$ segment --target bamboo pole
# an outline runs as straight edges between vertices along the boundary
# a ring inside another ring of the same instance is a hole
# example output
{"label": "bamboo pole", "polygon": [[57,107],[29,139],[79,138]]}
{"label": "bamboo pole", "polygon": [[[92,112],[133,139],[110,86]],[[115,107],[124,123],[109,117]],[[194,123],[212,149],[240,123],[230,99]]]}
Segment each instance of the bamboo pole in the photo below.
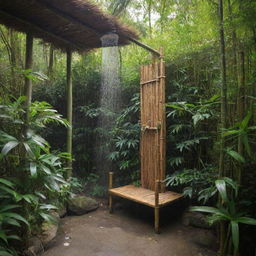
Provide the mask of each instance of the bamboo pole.
{"label": "bamboo pole", "polygon": [[[73,101],[73,97],[72,92],[73,94],[72,75],[72,53],[70,49],[67,49],[67,119],[70,125],[67,129],[67,151],[71,156],[71,158],[72,158],[72,119]],[[67,164],[68,171],[67,176],[68,177],[70,177],[72,174],[72,159],[70,159],[68,159]]]}
{"label": "bamboo pole", "polygon": [[154,216],[154,220],[155,218],[154,223],[155,231],[158,235],[159,233],[159,208],[160,210],[159,205],[159,194],[160,186],[160,182],[161,181],[157,180],[155,182],[155,201]]}
{"label": "bamboo pole", "polygon": [[[244,113],[246,109],[245,104],[245,62],[244,53],[242,50],[240,53],[240,80],[238,96],[238,101],[237,105],[238,111],[238,121],[241,122],[243,121]],[[238,152],[242,157],[244,153],[244,149],[241,135],[239,135],[238,140]],[[241,181],[241,177],[243,170],[243,164],[241,163],[239,163],[238,170],[236,176],[237,181],[240,185]]]}
{"label": "bamboo pole", "polygon": [[[32,97],[32,80],[27,77],[25,77],[25,79],[24,94],[26,95],[25,108],[26,113],[25,128],[25,132],[27,131],[29,122],[29,107],[31,103]],[[33,36],[29,33],[27,33],[26,36],[26,48],[25,65],[25,69],[28,70],[32,70],[33,64]]]}
{"label": "bamboo pole", "polygon": [[[112,195],[109,191],[109,212],[112,213],[113,211],[113,200]],[[113,172],[109,172],[109,190],[113,188]]]}

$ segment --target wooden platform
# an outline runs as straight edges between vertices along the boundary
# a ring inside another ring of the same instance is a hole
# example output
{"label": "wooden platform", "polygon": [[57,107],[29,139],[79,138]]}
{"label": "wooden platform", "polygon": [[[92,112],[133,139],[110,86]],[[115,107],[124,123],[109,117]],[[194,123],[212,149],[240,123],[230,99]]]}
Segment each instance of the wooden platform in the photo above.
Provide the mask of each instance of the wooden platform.
{"label": "wooden platform", "polygon": [[[151,190],[142,188],[143,187],[137,187],[133,185],[128,185],[120,187],[109,189],[109,194],[117,196],[137,202],[154,208],[156,207],[155,202],[155,192]],[[163,193],[159,193],[159,207],[162,207],[175,201],[183,197],[183,196],[184,195],[169,191],[167,191]]]}

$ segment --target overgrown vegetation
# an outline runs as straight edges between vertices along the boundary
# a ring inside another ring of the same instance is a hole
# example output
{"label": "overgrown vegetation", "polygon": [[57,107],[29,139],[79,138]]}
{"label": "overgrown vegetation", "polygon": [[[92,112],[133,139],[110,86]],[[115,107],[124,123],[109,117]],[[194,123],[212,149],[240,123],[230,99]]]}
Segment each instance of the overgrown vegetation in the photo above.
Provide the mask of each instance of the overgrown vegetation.
{"label": "overgrown vegetation", "polygon": [[[121,0],[94,0],[103,8],[134,27],[140,32],[142,41],[156,49],[163,46],[166,65],[167,135],[167,183],[170,189],[183,193],[190,198],[193,204],[211,208],[193,208],[198,210],[206,209],[222,227],[220,238],[220,255],[254,255],[255,247],[253,239],[256,234],[255,228],[247,224],[255,224],[251,218],[256,216],[256,194],[255,124],[256,42],[256,2],[249,0],[213,0],[209,1],[197,0],[182,1],[174,0]],[[51,219],[49,212],[57,206],[56,199],[67,200],[71,185],[65,178],[66,172],[63,164],[68,156],[60,152],[65,151],[66,121],[45,102],[49,102],[61,115],[66,116],[65,55],[49,45],[36,41],[34,53],[36,61],[33,70],[24,71],[23,62],[25,36],[1,26],[0,59],[0,72],[1,130],[0,134],[1,152],[1,170],[0,251],[14,255],[19,241],[14,241],[23,234],[30,235],[31,231],[39,227],[44,218]],[[107,183],[100,182],[101,170],[96,170],[95,147],[96,138],[103,132],[107,133],[111,139],[107,142],[113,150],[106,157],[113,165],[116,185],[132,182],[139,186],[139,138],[140,134],[139,113],[139,66],[152,61],[151,56],[141,48],[133,45],[119,49],[122,62],[121,83],[121,108],[112,130],[102,131],[97,126],[98,115],[105,111],[99,105],[101,51],[95,51],[83,56],[75,55],[73,63],[74,103],[73,144],[74,160],[74,175],[82,182],[84,191],[95,196],[104,196]],[[30,108],[29,130],[26,129],[23,102],[23,76],[36,77],[33,95],[34,101]],[[42,74],[48,74],[48,79]],[[60,127],[57,123],[65,124]]]}

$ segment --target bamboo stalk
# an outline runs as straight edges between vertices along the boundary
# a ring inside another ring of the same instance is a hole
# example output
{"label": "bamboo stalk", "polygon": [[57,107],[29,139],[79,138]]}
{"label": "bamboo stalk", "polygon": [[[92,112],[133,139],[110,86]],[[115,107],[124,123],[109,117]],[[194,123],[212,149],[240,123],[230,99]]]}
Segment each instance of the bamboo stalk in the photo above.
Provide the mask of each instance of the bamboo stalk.
{"label": "bamboo stalk", "polygon": [[[113,200],[112,195],[109,191],[109,212],[112,213],[113,213]],[[113,172],[109,172],[109,190],[113,188]]]}
{"label": "bamboo stalk", "polygon": [[[67,130],[67,151],[71,156],[71,158],[72,158],[72,121],[73,101],[73,96],[72,73],[72,53],[70,49],[68,49],[67,52],[67,119],[70,125]],[[67,176],[70,177],[71,177],[72,173],[72,159],[70,159],[68,159],[67,164],[68,171]]]}
{"label": "bamboo stalk", "polygon": [[155,231],[158,235],[159,233],[159,212],[160,208],[159,207],[159,196],[160,182],[161,181],[157,180],[155,182],[155,205],[154,214],[155,222],[154,220]]}
{"label": "bamboo stalk", "polygon": [[[26,113],[25,128],[25,133],[26,133],[28,128],[29,122],[29,109],[32,99],[32,81],[30,78],[26,77],[25,78],[24,94],[26,95],[25,108]],[[33,64],[33,38],[32,34],[28,33],[26,35],[26,50],[25,65],[25,69],[27,70],[31,70],[32,72]]]}

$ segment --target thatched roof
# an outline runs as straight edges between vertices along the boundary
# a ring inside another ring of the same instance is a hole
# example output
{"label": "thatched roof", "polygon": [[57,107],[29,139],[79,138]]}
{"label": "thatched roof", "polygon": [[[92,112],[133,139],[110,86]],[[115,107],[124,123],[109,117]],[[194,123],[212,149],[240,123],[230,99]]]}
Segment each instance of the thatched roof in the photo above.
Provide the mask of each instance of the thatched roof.
{"label": "thatched roof", "polygon": [[127,38],[137,38],[137,34],[133,30],[117,21],[114,17],[103,13],[98,7],[87,0],[0,0],[0,23],[17,30],[21,32],[30,32],[36,37],[53,44],[57,48],[63,49],[70,48],[73,50],[84,51],[94,48],[101,47],[100,37],[107,33],[115,31],[119,36],[119,45],[124,45],[130,42]]}

